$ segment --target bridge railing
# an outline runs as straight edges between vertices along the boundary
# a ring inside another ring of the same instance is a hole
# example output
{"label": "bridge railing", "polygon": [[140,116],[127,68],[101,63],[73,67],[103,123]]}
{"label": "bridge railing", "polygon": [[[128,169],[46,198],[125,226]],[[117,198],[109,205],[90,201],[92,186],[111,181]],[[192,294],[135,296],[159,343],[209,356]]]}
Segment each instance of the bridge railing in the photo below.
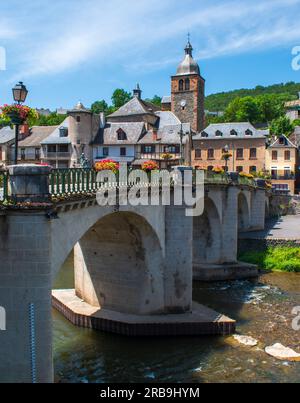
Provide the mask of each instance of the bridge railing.
{"label": "bridge railing", "polygon": [[0,171],[0,203],[5,203],[8,199],[8,172],[4,171]]}

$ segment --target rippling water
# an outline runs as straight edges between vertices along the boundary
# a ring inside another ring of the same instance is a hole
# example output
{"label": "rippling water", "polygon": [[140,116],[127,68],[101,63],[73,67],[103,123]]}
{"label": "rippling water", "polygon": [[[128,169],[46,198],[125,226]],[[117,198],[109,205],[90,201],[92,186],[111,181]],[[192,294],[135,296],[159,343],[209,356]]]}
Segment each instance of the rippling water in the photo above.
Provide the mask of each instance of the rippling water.
{"label": "rippling water", "polygon": [[[54,354],[56,382],[63,382],[197,382],[300,382],[300,362],[292,363],[279,361],[267,355],[264,351],[265,346],[279,342],[300,352],[300,333],[292,329],[292,308],[300,305],[300,274],[275,273],[263,275],[259,280],[208,284],[198,283],[194,284],[194,300],[207,305],[237,320],[238,324],[237,333],[250,335],[259,340],[258,347],[250,348],[239,345],[230,337],[146,338],[133,339],[75,327],[57,312],[53,310],[54,331]],[[73,288],[72,262],[70,258],[65,265],[57,281],[56,288]]]}

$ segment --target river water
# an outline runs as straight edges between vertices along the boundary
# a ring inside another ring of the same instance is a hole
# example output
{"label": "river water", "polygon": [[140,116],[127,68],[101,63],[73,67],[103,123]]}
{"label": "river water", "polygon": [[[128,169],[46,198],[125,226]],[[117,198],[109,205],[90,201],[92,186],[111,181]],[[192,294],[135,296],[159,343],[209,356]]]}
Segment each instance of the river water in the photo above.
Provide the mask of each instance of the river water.
{"label": "river water", "polygon": [[[284,362],[268,356],[263,350],[267,346],[279,342],[288,347],[300,352],[300,331],[292,330],[292,308],[300,305],[300,274],[284,273],[263,274],[258,280],[203,284],[204,283],[194,283],[194,300],[204,304],[237,320],[237,333],[251,336],[259,340],[259,345],[253,348],[245,347],[234,341],[232,337],[137,338],[133,339],[75,327],[53,309],[54,337],[54,360],[56,381],[69,383],[80,382],[85,383],[126,382],[192,382],[196,383],[211,382],[300,382],[300,362]],[[54,288],[72,288],[74,283],[72,259],[68,259],[57,280]]]}

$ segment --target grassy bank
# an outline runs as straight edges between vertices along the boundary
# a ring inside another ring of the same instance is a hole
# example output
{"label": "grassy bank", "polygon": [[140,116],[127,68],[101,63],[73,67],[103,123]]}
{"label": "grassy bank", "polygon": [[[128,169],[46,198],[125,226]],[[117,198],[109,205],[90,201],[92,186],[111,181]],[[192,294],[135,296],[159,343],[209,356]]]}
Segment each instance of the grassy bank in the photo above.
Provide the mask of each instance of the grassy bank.
{"label": "grassy bank", "polygon": [[263,252],[259,252],[251,251],[240,254],[239,259],[241,261],[258,265],[260,268],[273,271],[296,272],[300,272],[300,248],[282,247],[275,247],[273,248],[269,248]]}

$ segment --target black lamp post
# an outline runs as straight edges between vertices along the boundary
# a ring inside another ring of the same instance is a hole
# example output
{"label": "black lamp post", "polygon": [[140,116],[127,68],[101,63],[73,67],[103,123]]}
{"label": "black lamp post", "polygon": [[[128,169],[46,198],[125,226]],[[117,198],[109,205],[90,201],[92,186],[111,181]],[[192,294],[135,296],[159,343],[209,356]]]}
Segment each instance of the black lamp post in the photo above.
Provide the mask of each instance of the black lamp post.
{"label": "black lamp post", "polygon": [[225,153],[225,170],[227,175],[228,169],[228,164],[229,158],[230,158],[228,154],[229,152],[229,147],[227,144],[224,149]]}
{"label": "black lamp post", "polygon": [[[12,89],[14,101],[19,105],[25,102],[28,92],[27,88],[26,87],[22,82],[17,83],[13,89]],[[19,131],[19,127],[23,122],[19,121],[21,120],[16,119],[16,120],[11,123],[15,123],[15,160],[14,162],[16,166],[18,163],[18,147]]]}

